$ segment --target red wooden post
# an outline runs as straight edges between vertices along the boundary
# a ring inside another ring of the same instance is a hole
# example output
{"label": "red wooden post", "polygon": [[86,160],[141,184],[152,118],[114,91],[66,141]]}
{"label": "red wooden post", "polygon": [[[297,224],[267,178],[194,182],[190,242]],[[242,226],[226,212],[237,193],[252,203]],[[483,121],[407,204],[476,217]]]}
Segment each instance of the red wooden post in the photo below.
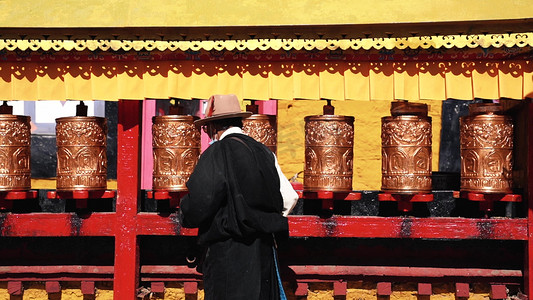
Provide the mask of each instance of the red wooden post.
{"label": "red wooden post", "polygon": [[81,291],[83,295],[95,295],[95,282],[93,281],[82,281],[81,284]]}
{"label": "red wooden post", "polygon": [[165,289],[165,283],[161,281],[152,281],[151,284],[151,291],[154,293],[164,293]]}
{"label": "red wooden post", "polygon": [[61,287],[59,282],[57,281],[47,281],[45,284],[45,288],[48,294],[49,293],[57,293],[61,292]]}
{"label": "red wooden post", "polygon": [[347,281],[335,281],[334,284],[334,296],[346,296],[347,292]]}
{"label": "red wooden post", "polygon": [[469,284],[467,283],[456,283],[456,297],[464,298],[468,298],[470,295],[470,291]]}
{"label": "red wooden post", "polygon": [[494,284],[492,285],[491,286],[491,290],[490,295],[491,299],[507,299],[508,297],[507,293],[507,289],[505,285],[501,284]]}
{"label": "red wooden post", "polygon": [[23,286],[22,281],[9,281],[7,287],[8,293],[11,295],[15,296],[19,296],[23,294]]}
{"label": "red wooden post", "polygon": [[377,285],[377,295],[380,296],[390,296],[392,293],[392,287],[391,282],[378,282]]}
{"label": "red wooden post", "polygon": [[139,247],[136,229],[136,222],[138,202],[140,187],[140,137],[141,101],[133,101],[119,100],[117,159],[117,190],[116,211],[117,221],[115,231],[115,256],[114,289],[114,299],[135,299],[137,286],[139,281]]}
{"label": "red wooden post", "polygon": [[306,296],[308,293],[308,283],[304,282],[297,282],[297,287],[294,294],[296,296]]}
{"label": "red wooden post", "polygon": [[423,296],[428,296],[432,295],[432,284],[430,283],[418,283],[418,295]]}
{"label": "red wooden post", "polygon": [[187,295],[192,295],[197,293],[198,289],[198,283],[196,282],[184,282],[184,293]]}

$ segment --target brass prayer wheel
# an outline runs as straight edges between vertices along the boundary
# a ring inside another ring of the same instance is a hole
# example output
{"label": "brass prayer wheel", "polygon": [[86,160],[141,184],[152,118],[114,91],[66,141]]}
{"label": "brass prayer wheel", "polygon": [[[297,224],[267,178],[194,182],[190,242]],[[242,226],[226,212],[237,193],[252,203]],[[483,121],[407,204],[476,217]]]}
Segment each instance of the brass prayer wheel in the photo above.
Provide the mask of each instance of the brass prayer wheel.
{"label": "brass prayer wheel", "polygon": [[153,171],[153,190],[179,191],[187,191],[186,183],[192,173],[200,155],[200,134],[199,129],[193,123],[198,117],[187,115],[167,115],[152,117],[153,124],[152,128],[153,140],[152,144],[153,148],[154,166]]}
{"label": "brass prayer wheel", "polygon": [[57,169],[56,190],[61,191],[86,190],[105,190],[107,187],[107,155],[106,151],[107,137],[107,122],[105,118],[99,117],[77,116],[73,117],[64,117],[56,119],[57,160]]}
{"label": "brass prayer wheel", "polygon": [[262,143],[268,147],[275,154],[277,150],[277,119],[275,115],[267,115],[258,113],[258,106],[254,104],[246,106],[246,110],[252,112],[253,114],[247,118],[243,119],[243,132],[253,138],[257,141]]}
{"label": "brass prayer wheel", "polygon": [[391,102],[391,116],[383,117],[381,134],[382,142],[382,185],[381,190],[388,193],[401,194],[431,193],[432,188],[431,169],[432,155],[431,151],[432,139],[431,117],[427,117],[428,109],[426,104],[414,103],[409,103],[405,101]]}
{"label": "brass prayer wheel", "polygon": [[353,164],[354,117],[349,116],[333,115],[333,107],[329,104],[324,107],[324,115],[305,116],[305,159],[304,182],[303,190],[307,191],[321,191],[352,192]]}
{"label": "brass prayer wheel", "polygon": [[512,168],[513,136],[513,124],[510,116],[503,115],[502,109],[500,105],[496,103],[477,103],[469,105],[470,115],[460,118],[460,142],[461,164],[461,191],[487,193],[508,193],[512,192]]}
{"label": "brass prayer wheel", "polygon": [[31,189],[31,177],[30,160],[31,154],[30,147],[31,143],[30,120],[29,116],[12,115],[12,107],[4,103],[0,108],[0,191],[25,191]]}

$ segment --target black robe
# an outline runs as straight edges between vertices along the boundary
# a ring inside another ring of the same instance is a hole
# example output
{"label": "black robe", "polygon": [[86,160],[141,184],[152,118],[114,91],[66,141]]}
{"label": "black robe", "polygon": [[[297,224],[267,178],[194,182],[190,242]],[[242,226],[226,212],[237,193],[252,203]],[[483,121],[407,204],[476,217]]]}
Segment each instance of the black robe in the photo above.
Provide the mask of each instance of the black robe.
{"label": "black robe", "polygon": [[199,244],[206,246],[207,250],[203,266],[205,295],[205,299],[279,299],[279,289],[276,277],[273,255],[273,233],[288,231],[288,219],[282,216],[283,201],[280,191],[280,181],[275,165],[274,155],[266,146],[243,134],[231,134],[211,145],[201,156],[196,167],[187,184],[189,192],[181,201],[182,222],[185,227],[199,227],[198,240]]}

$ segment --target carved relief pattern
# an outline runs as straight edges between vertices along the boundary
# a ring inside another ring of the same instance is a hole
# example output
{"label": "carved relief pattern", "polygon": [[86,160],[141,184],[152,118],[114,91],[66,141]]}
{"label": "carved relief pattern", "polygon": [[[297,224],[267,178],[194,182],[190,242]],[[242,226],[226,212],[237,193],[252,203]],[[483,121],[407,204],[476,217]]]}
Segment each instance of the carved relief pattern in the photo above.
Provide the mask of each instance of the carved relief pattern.
{"label": "carved relief pattern", "polygon": [[7,115],[0,115],[0,191],[12,191],[29,190],[31,187],[31,178],[30,159],[31,155],[30,146],[30,117]]}
{"label": "carved relief pattern", "polygon": [[105,190],[107,187],[107,155],[106,150],[107,124],[105,118],[91,117],[72,117],[70,118],[60,118],[56,120],[57,156],[57,171],[56,188],[61,191],[78,190]]}
{"label": "carved relief pattern", "polygon": [[352,191],[353,163],[353,138],[354,136],[353,117],[333,116],[325,116],[323,121],[318,116],[313,119],[306,118],[306,124],[305,128],[306,136],[304,183],[304,190],[313,191],[323,190],[336,191]]}
{"label": "carved relief pattern", "polygon": [[253,138],[257,141],[262,143],[271,149],[275,154],[277,147],[277,141],[276,120],[275,116],[261,115],[252,115],[252,116],[243,120],[243,132]]}
{"label": "carved relief pattern", "polygon": [[[56,128],[57,146],[70,145],[101,145],[106,143],[107,133],[107,123],[104,118],[90,117],[74,117],[70,118],[61,118],[57,119]],[[81,119],[86,118],[88,119]]]}
{"label": "carved relief pattern", "polygon": [[426,146],[431,145],[432,134],[431,133],[431,122],[424,119],[419,119],[418,117],[406,116],[401,116],[387,119],[392,121],[382,122],[382,146],[392,146],[396,145],[403,146],[411,145],[422,146]]}
{"label": "carved relief pattern", "polygon": [[432,164],[431,143],[432,135],[430,118],[413,116],[398,116],[394,117],[382,117],[382,190],[393,193],[427,193],[431,192],[432,185],[431,174],[431,162]]}
{"label": "carved relief pattern", "polygon": [[470,116],[461,118],[460,142],[461,144],[461,190],[475,192],[500,193],[507,193],[511,192],[512,186],[512,175],[513,125],[511,120],[508,116],[494,115],[482,115],[478,116]]}
{"label": "carved relief pattern", "polygon": [[154,160],[153,181],[153,189],[158,190],[181,191],[187,190],[185,185],[187,181],[192,173],[200,155],[200,132],[193,124],[193,118],[184,118],[180,120],[165,119],[163,115],[154,119],[154,123],[152,128],[153,138],[153,156]]}

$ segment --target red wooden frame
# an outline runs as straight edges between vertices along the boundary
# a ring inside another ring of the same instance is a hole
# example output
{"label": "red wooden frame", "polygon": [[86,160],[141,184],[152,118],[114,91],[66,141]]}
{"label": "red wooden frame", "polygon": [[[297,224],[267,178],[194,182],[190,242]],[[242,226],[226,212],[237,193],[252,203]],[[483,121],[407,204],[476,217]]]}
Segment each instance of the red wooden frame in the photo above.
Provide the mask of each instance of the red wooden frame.
{"label": "red wooden frame", "polygon": [[[175,269],[176,266],[166,266],[164,270],[148,266],[140,266],[138,237],[143,235],[160,236],[194,236],[198,230],[182,228],[175,214],[138,213],[140,190],[140,162],[141,102],[120,100],[119,107],[116,213],[93,213],[85,215],[70,213],[54,213],[0,214],[0,237],[29,237],[106,236],[115,238],[115,265],[110,267],[96,267],[101,271],[93,270],[93,277],[67,272],[65,276],[42,275],[28,276],[14,266],[9,270],[0,269],[0,274],[20,274],[13,277],[1,277],[10,282],[11,292],[20,293],[22,287],[19,283],[25,279],[46,277],[52,290],[57,290],[56,282],[78,277],[86,283],[85,293],[90,294],[96,281],[114,280],[114,299],[134,299],[140,278],[158,281],[184,279],[188,284],[188,293],[196,291],[199,274],[193,274],[191,269]],[[492,270],[488,273],[504,278],[511,278],[514,283],[523,278],[527,295],[533,295],[530,271],[533,267],[533,195],[527,191],[528,218],[498,219],[439,218],[335,216],[326,219],[316,216],[289,216],[290,235],[294,237],[375,238],[513,240],[525,241],[527,247],[523,273],[518,270]],[[290,266],[296,274],[308,276],[337,276],[333,281],[338,281],[340,276],[389,276],[430,278],[436,275],[465,277],[475,274],[485,276],[487,270],[466,269],[387,267],[366,266]],[[331,194],[305,194],[301,197],[323,200],[358,200],[361,194],[351,193],[342,196]],[[533,159],[528,158],[528,186],[533,186]],[[533,150],[533,120],[528,119],[529,148]],[[310,279],[305,282],[299,281],[297,294],[306,293],[303,288],[314,279]],[[457,282],[458,292],[464,294],[468,284]],[[339,281],[336,286],[337,294],[344,294],[344,284]],[[95,276],[105,268],[106,278]],[[528,113],[533,117],[533,105],[529,102]],[[502,287],[498,284],[493,290],[500,294]],[[424,286],[424,294],[430,293],[430,286]]]}
{"label": "red wooden frame", "polygon": [[140,159],[141,109],[142,101],[133,101],[119,100],[117,159],[117,188],[115,242],[114,299],[135,299],[137,286],[139,281],[139,247],[136,229],[140,186]]}

